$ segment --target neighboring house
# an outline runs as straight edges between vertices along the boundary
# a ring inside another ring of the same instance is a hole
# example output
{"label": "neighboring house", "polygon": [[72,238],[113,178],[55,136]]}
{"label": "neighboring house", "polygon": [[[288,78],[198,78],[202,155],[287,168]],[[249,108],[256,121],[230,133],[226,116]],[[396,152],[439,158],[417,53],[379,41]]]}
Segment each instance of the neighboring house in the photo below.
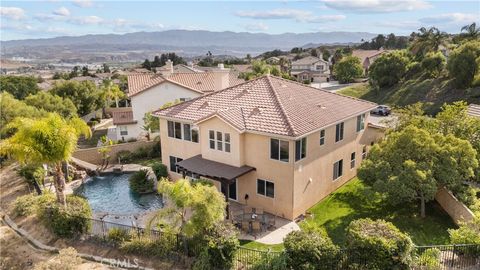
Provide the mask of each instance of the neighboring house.
{"label": "neighboring house", "polygon": [[480,118],[480,105],[475,104],[471,104],[468,106],[467,113],[467,114],[471,116]]}
{"label": "neighboring house", "polygon": [[297,81],[302,82],[306,81],[315,82],[325,82],[329,81],[330,75],[329,66],[328,62],[318,57],[310,56],[306,57],[298,60],[291,63],[291,75],[297,79]]}
{"label": "neighboring house", "polygon": [[[113,113],[114,123],[117,128],[117,138],[127,140],[131,138],[138,138],[145,137],[147,132],[144,128],[144,117],[146,113],[158,109],[167,103],[178,101],[182,102],[194,98],[244,82],[240,79],[228,69],[221,67],[209,72],[191,73],[175,73],[170,61],[170,66],[169,71],[163,69],[161,74],[151,74],[145,73],[128,75],[128,96],[131,101],[130,113],[127,115],[123,113],[117,116]],[[126,121],[126,123],[118,122],[119,121]]]}
{"label": "neighboring house", "polygon": [[360,59],[364,72],[365,75],[368,74],[368,70],[371,64],[379,57],[384,53],[389,51],[383,50],[382,48],[379,50],[353,50],[352,52],[352,56],[358,57]]}
{"label": "neighboring house", "polygon": [[273,56],[268,58],[265,61],[267,64],[276,65],[279,63],[280,59],[281,58]]}
{"label": "neighboring house", "polygon": [[162,160],[168,168],[172,179],[188,176],[192,179],[203,178],[213,180],[215,186],[231,200],[254,207],[261,208],[268,212],[292,220],[306,212],[309,208],[345,183],[356,175],[356,170],[367,153],[367,148],[384,135],[382,129],[369,125],[369,113],[377,104],[313,88],[296,82],[266,75],[256,79],[219,91],[155,112],[154,115],[160,118],[160,137],[162,153]]}

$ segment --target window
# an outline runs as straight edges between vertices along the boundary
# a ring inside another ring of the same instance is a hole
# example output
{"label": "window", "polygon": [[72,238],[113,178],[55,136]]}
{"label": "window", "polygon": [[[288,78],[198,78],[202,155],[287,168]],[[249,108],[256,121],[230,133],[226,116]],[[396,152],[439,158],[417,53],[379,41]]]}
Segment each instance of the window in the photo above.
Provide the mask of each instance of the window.
{"label": "window", "polygon": [[197,129],[191,129],[192,142],[198,143],[199,141],[199,134]]}
{"label": "window", "polygon": [[182,102],[183,102],[191,100],[191,98],[180,98],[179,101]]}
{"label": "window", "polygon": [[191,141],[191,128],[190,124],[183,124],[183,132],[184,130],[183,134],[184,140]]}
{"label": "window", "polygon": [[325,130],[321,130],[320,133],[320,145],[324,145],[325,143]]}
{"label": "window", "polygon": [[223,142],[222,133],[217,131],[216,133],[217,137],[216,136],[217,144],[217,150],[218,150],[222,151],[223,149]]}
{"label": "window", "polygon": [[350,166],[351,164],[351,169],[355,168],[355,164],[356,154],[354,151],[352,154],[351,152],[351,161]]}
{"label": "window", "polygon": [[366,158],[367,154],[367,148],[364,144],[362,151],[362,160]]}
{"label": "window", "polygon": [[357,116],[357,126],[356,131],[358,132],[364,130],[365,124],[365,114],[364,114]]}
{"label": "window", "polygon": [[259,194],[267,197],[274,198],[275,189],[274,184],[273,182],[268,181],[260,179],[257,179],[257,194]]}
{"label": "window", "polygon": [[178,173],[180,173],[180,171],[177,167],[176,164],[181,161],[184,159],[182,159],[177,157],[171,156],[169,157],[170,161],[170,171]]}
{"label": "window", "polygon": [[333,180],[335,180],[342,176],[343,172],[343,159],[334,163],[333,172]]}
{"label": "window", "polygon": [[182,139],[182,127],[181,123],[177,122],[174,122],[174,137],[178,139]]}
{"label": "window", "polygon": [[127,126],[120,126],[120,134],[121,136],[125,136],[128,135],[128,131]]}
{"label": "window", "polygon": [[339,142],[339,141],[343,140],[344,134],[344,122],[337,124],[336,127],[336,135],[335,142]]}
{"label": "window", "polygon": [[290,142],[276,139],[271,139],[270,147],[271,155],[271,159],[279,160],[284,162],[288,162],[289,160],[289,143]]}
{"label": "window", "polygon": [[173,138],[174,136],[174,122],[170,121],[167,122],[168,132],[168,136]]}
{"label": "window", "polygon": [[210,149],[215,149],[215,132],[212,130],[210,130],[209,133],[209,141]]}
{"label": "window", "polygon": [[295,161],[301,160],[302,159],[306,157],[306,137],[303,138],[298,140],[297,139],[295,146]]}
{"label": "window", "polygon": [[323,71],[324,70],[324,66],[322,65],[317,65],[316,68],[317,71]]}
{"label": "window", "polygon": [[225,133],[225,152],[230,152],[230,135],[229,133]]}

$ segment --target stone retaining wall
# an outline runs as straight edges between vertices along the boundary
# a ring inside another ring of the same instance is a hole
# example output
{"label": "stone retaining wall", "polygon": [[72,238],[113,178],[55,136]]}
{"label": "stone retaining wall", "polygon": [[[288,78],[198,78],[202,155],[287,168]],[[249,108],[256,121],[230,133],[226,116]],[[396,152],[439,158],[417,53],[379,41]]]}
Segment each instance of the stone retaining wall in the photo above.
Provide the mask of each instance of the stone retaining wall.
{"label": "stone retaining wall", "polygon": [[460,221],[469,221],[473,219],[474,215],[472,211],[460,201],[448,190],[444,186],[438,190],[436,196],[435,194],[435,199],[449,215],[458,226]]}
{"label": "stone retaining wall", "polygon": [[[147,148],[152,148],[156,141],[139,141],[135,142],[118,144],[110,146],[112,150],[109,152],[110,157],[111,155],[110,164],[117,163],[116,157],[118,152],[122,151],[127,150],[132,152],[142,147]],[[102,162],[102,158],[100,153],[98,153],[99,147],[92,148],[84,149],[79,149],[73,153],[73,157],[89,163],[100,165]],[[160,156],[160,153],[157,154]]]}

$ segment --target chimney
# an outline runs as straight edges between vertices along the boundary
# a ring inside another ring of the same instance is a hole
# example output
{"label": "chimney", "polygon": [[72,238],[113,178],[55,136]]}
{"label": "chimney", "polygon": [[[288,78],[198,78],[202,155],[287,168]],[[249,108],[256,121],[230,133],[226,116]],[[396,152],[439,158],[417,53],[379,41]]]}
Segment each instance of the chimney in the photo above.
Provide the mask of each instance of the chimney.
{"label": "chimney", "polygon": [[224,89],[230,86],[229,83],[229,77],[230,69],[226,68],[225,69],[223,64],[218,64],[218,68],[213,70],[212,71],[214,79],[214,83],[215,91],[219,90]]}
{"label": "chimney", "polygon": [[169,59],[168,59],[165,64],[164,69],[162,73],[162,75],[167,76],[168,76],[174,73],[173,66],[173,62]]}

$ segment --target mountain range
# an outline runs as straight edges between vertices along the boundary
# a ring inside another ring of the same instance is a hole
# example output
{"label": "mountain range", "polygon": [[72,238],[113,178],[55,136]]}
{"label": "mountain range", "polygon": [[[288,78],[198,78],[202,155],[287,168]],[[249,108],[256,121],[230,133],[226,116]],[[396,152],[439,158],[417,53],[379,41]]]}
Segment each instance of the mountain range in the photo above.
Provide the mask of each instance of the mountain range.
{"label": "mountain range", "polygon": [[66,36],[51,38],[1,41],[1,53],[3,57],[20,57],[37,59],[41,58],[50,59],[53,55],[54,59],[75,57],[72,52],[76,53],[78,57],[89,55],[93,57],[101,55],[109,57],[129,55],[134,58],[143,57],[151,53],[173,51],[186,56],[204,55],[208,50],[215,54],[226,54],[240,56],[244,56],[248,53],[255,55],[268,50],[279,49],[288,50],[294,47],[301,47],[307,44],[343,44],[358,43],[362,39],[369,40],[377,34],[365,32],[327,32],[274,34],[239,32],[216,32],[200,30],[169,30],[158,32],[138,32],[123,34],[101,34],[78,36]]}

